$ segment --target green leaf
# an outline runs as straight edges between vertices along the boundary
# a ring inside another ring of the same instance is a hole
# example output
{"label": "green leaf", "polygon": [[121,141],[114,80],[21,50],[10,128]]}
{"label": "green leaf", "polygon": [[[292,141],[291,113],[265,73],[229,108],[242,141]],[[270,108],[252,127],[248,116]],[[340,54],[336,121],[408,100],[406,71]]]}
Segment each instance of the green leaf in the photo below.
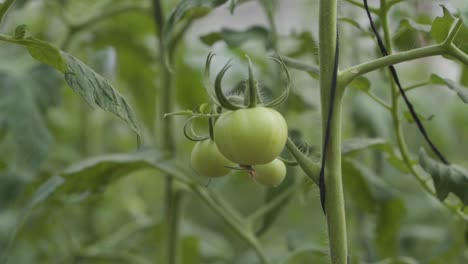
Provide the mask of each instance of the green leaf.
{"label": "green leaf", "polygon": [[370,92],[371,84],[368,78],[361,76],[352,81],[350,85],[354,88],[361,90],[366,93]]}
{"label": "green leaf", "polygon": [[[407,121],[411,124],[415,123],[413,116],[410,111],[404,111],[403,115]],[[431,121],[434,116],[435,115],[431,115],[427,117],[423,116],[419,114],[417,114],[418,118],[422,121]]]}
{"label": "green leaf", "polygon": [[298,57],[307,54],[312,55],[317,63],[318,63],[318,44],[311,33],[312,32],[306,31],[297,35],[295,34],[294,34],[290,37],[298,42],[298,46],[294,49],[294,52],[289,53],[285,56],[292,57]]}
{"label": "green leaf", "polygon": [[419,46],[419,44],[421,37],[428,38],[432,26],[425,24],[420,24],[408,18],[404,18],[406,19],[401,20],[396,33],[393,37],[393,41],[397,49],[402,50],[408,50],[414,48],[415,46]]}
{"label": "green leaf", "polygon": [[[443,42],[448,35],[450,31],[455,20],[455,18],[446,7],[442,5],[443,11],[443,16],[435,18],[432,24],[431,31],[431,35],[434,40],[439,43]],[[468,28],[464,24],[459,30],[457,35],[453,41],[454,44],[464,52],[468,54]]]}
{"label": "green leaf", "polygon": [[67,71],[67,64],[62,54],[56,47],[49,43],[32,37],[27,37],[23,40],[21,40],[21,44],[25,45],[28,51],[32,57],[40,62],[47,64],[64,73]]}
{"label": "green leaf", "polygon": [[468,205],[468,172],[464,169],[458,166],[454,165],[446,165],[429,157],[425,150],[422,147],[419,153],[419,161],[422,168],[432,177],[436,191],[437,196],[441,201],[445,200],[449,193],[453,193],[462,201],[464,205]]}
{"label": "green leaf", "polygon": [[201,264],[201,255],[200,242],[200,238],[196,236],[187,236],[182,238],[181,245],[181,264]]}
{"label": "green leaf", "polygon": [[466,104],[468,104],[468,88],[461,85],[449,79],[445,78],[443,78],[433,73],[430,77],[430,82],[434,84],[442,85],[446,86],[452,90],[455,91],[459,98]]}
{"label": "green leaf", "polygon": [[268,49],[270,45],[269,42],[269,34],[268,29],[262,26],[253,26],[244,30],[236,30],[224,28],[220,30],[222,31],[209,33],[200,37],[201,41],[205,44],[211,46],[219,41],[223,41],[231,48],[236,48],[240,46],[246,42],[255,39],[257,39],[265,43],[265,48]]}
{"label": "green leaf", "polygon": [[342,155],[350,155],[360,151],[373,148],[377,148],[389,151],[391,150],[391,148],[387,140],[386,140],[382,138],[352,138],[354,139],[349,139],[345,141],[342,145]]}
{"label": "green leaf", "polygon": [[108,185],[133,172],[146,168],[154,168],[153,163],[161,157],[160,153],[152,151],[146,151],[130,154],[113,154],[100,156],[79,162],[73,165],[59,174],[51,177],[38,188],[33,195],[31,204],[34,206],[46,201],[51,200],[80,201],[95,193],[103,191]]}
{"label": "green leaf", "polygon": [[62,53],[68,64],[68,69],[65,75],[65,80],[72,89],[79,94],[92,106],[96,105],[103,109],[112,113],[126,121],[133,131],[138,135],[140,135],[139,125],[136,117],[132,109],[123,96],[120,95],[118,91],[113,88],[111,84],[82,62],[67,53]]}

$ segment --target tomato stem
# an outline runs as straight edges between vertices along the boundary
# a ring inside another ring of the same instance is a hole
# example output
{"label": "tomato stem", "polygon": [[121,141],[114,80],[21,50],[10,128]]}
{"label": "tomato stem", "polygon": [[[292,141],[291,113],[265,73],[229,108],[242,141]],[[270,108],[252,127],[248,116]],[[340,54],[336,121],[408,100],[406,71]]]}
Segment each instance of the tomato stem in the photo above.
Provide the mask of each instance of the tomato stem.
{"label": "tomato stem", "polygon": [[211,119],[210,117],[208,121],[209,127],[209,136],[211,140],[214,140],[214,120],[211,116]]}
{"label": "tomato stem", "polygon": [[248,88],[249,94],[248,96],[249,102],[247,107],[249,108],[253,108],[257,106],[258,98],[258,90],[256,82],[254,77],[252,63],[248,55],[246,55],[246,57],[248,61],[248,72],[249,76],[248,83]]}

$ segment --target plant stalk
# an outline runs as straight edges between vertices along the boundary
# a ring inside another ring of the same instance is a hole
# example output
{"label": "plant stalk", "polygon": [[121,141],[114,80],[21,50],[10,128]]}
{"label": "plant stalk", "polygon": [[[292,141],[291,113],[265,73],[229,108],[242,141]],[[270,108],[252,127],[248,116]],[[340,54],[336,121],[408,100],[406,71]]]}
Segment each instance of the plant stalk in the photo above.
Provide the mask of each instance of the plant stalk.
{"label": "plant stalk", "polygon": [[[342,94],[341,89],[337,89],[335,96],[333,116],[331,120],[331,126],[327,150],[326,160],[325,171],[325,205],[328,228],[330,253],[332,264],[346,264],[348,255],[347,248],[347,240],[344,199],[341,170],[341,118]],[[334,63],[337,41],[337,0],[320,0],[319,34],[320,76],[322,119],[322,140],[325,141],[326,125],[328,118],[328,112],[335,65]]]}
{"label": "plant stalk", "polygon": [[[173,129],[173,123],[171,118],[164,118],[165,113],[169,113],[173,112],[174,96],[172,85],[172,75],[164,59],[160,59],[161,74],[160,79],[160,86],[158,98],[158,105],[157,114],[159,123],[157,127],[159,128],[159,143],[161,150],[167,154],[169,159],[173,157],[175,153],[175,143]],[[165,175],[165,213],[167,228],[167,257],[166,255],[167,264],[176,264],[177,260],[179,223],[178,215],[178,205],[174,188],[174,183],[173,178],[169,175]],[[160,58],[164,58],[168,57],[164,38],[165,20],[162,4],[160,0],[153,0],[153,15],[158,36],[158,45]],[[152,129],[156,130],[156,124]]]}

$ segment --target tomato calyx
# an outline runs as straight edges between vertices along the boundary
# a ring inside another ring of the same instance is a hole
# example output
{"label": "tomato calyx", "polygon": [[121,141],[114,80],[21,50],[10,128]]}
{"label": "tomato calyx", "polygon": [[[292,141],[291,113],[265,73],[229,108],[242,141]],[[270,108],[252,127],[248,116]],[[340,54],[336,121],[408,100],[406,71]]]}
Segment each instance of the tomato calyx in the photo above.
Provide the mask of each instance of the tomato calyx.
{"label": "tomato calyx", "polygon": [[[233,111],[248,108],[253,108],[259,105],[266,107],[274,107],[284,102],[288,98],[291,86],[291,80],[289,72],[281,57],[272,57],[270,58],[279,64],[286,77],[286,84],[283,93],[277,98],[267,103],[263,103],[262,98],[259,92],[259,86],[254,74],[251,59],[246,55],[248,63],[248,70],[247,91],[244,92],[243,99],[243,103],[239,103],[238,96],[229,95],[225,95],[222,88],[222,80],[226,72],[231,66],[231,59],[227,62],[217,75],[213,86],[210,79],[210,67],[214,54],[210,52],[207,57],[205,66],[204,77],[205,88],[211,101],[222,108]],[[237,103],[233,102],[235,98]]]}

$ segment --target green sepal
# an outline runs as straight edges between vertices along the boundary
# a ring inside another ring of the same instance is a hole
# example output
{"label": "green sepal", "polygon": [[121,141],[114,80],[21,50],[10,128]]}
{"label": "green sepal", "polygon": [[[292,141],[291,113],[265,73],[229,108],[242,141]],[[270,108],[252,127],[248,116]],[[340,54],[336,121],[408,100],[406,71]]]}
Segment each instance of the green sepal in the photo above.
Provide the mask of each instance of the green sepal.
{"label": "green sepal", "polygon": [[279,58],[271,57],[275,62],[279,63],[285,73],[286,77],[286,81],[287,83],[285,89],[281,95],[275,99],[264,105],[267,107],[274,107],[284,102],[288,97],[290,92],[291,86],[291,79],[290,74],[282,58],[280,56]]}
{"label": "green sepal", "polygon": [[221,85],[222,79],[227,70],[230,68],[231,64],[230,65],[231,61],[230,59],[225,65],[218,74],[215,81],[215,89],[216,97],[222,107],[229,110],[233,110],[233,111],[243,108],[230,102],[224,94],[222,90]]}

